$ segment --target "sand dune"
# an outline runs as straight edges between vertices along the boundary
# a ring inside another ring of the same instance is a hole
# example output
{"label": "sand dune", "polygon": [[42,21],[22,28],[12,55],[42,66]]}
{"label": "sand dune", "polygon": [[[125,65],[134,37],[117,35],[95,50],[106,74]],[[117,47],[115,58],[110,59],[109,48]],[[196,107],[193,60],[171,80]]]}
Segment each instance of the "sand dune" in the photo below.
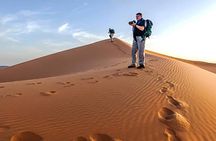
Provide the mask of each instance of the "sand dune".
{"label": "sand dune", "polygon": [[150,54],[155,55],[163,57],[171,58],[173,59],[182,61],[196,66],[211,72],[216,73],[216,65],[215,63],[211,63],[199,61],[185,60],[187,59],[178,58],[169,56],[154,52],[150,51],[146,51]]}
{"label": "sand dune", "polygon": [[89,45],[74,49],[67,50],[62,52],[50,55],[33,60],[12,66],[2,70],[0,70],[0,82],[14,81],[21,80],[25,80],[55,76],[73,73],[86,71],[91,69],[102,68],[108,66],[114,62],[120,62],[127,57],[131,47],[125,46],[127,44],[117,39],[114,44],[110,44],[108,40],[100,41],[100,42]]}
{"label": "sand dune", "polygon": [[[132,69],[127,69],[127,66],[130,62],[130,47],[122,41],[116,40],[113,44],[106,40],[85,47],[69,50],[34,60],[5,69],[0,72],[0,114],[0,141],[20,141],[17,137],[22,137],[29,140],[60,141],[168,141],[214,141],[216,137],[216,75],[212,73],[192,65],[164,56],[153,54],[147,54],[146,69],[142,70]],[[94,62],[101,62],[95,65]]]}
{"label": "sand dune", "polygon": [[204,69],[214,73],[216,73],[216,64],[203,62],[197,61],[192,61],[181,59],[179,60],[192,64]]}

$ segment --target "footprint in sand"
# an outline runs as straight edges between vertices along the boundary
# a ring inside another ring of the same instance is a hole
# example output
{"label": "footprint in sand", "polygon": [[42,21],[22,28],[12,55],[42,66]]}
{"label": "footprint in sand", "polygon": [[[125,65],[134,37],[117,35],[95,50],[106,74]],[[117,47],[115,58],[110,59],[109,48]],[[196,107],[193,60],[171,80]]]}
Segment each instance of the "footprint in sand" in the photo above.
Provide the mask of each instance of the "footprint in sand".
{"label": "footprint in sand", "polygon": [[14,96],[18,97],[24,95],[21,93],[16,93]]}
{"label": "footprint in sand", "polygon": [[11,137],[10,141],[43,141],[43,138],[40,136],[32,132],[28,131],[24,132],[22,132],[18,133]]}
{"label": "footprint in sand", "polygon": [[123,76],[137,76],[139,74],[135,72],[130,72],[128,73],[124,73]]}
{"label": "footprint in sand", "polygon": [[157,74],[157,81],[163,81],[164,77],[165,76],[158,73]]}
{"label": "footprint in sand", "polygon": [[68,81],[69,82],[57,82],[57,84],[63,85],[65,87],[70,87],[76,85],[72,83]]}
{"label": "footprint in sand", "polygon": [[174,88],[175,86],[172,82],[166,81],[167,85],[168,84],[170,88]]}
{"label": "footprint in sand", "polygon": [[27,85],[35,85],[35,83],[27,83]]}
{"label": "footprint in sand", "polygon": [[87,78],[83,78],[80,80],[93,80],[95,78],[93,77],[89,77]]}
{"label": "footprint in sand", "polygon": [[164,93],[168,92],[169,90],[172,91],[173,90],[175,86],[172,82],[166,81],[164,85],[167,85],[165,86],[164,86],[158,91],[163,94]]}
{"label": "footprint in sand", "polygon": [[39,93],[43,96],[50,96],[56,94],[56,91],[49,91],[47,92],[41,92]]}
{"label": "footprint in sand", "polygon": [[153,73],[153,70],[145,70],[146,73],[151,74]]}
{"label": "footprint in sand", "polygon": [[168,88],[167,87],[163,87],[158,91],[162,94],[167,93],[168,92]]}
{"label": "footprint in sand", "polygon": [[97,80],[93,81],[87,83],[91,84],[94,84],[100,82]]}
{"label": "footprint in sand", "polygon": [[84,137],[81,136],[76,138],[77,139],[73,141],[121,141],[123,140],[113,138],[110,136],[106,134],[92,134],[94,135],[90,135],[88,138]]}
{"label": "footprint in sand", "polygon": [[176,135],[175,131],[169,128],[166,128],[164,132],[164,133],[167,137],[167,141],[181,141],[181,139]]}
{"label": "footprint in sand", "polygon": [[121,73],[119,72],[115,73],[113,73],[112,76],[117,77],[121,76]]}
{"label": "footprint in sand", "polygon": [[30,83],[27,83],[27,85],[39,85],[43,83],[41,82],[34,82]]}
{"label": "footprint in sand", "polygon": [[182,131],[188,130],[190,128],[190,124],[189,122],[185,117],[178,113],[173,111],[166,107],[163,107],[158,113],[158,117],[160,121],[169,127],[173,129],[174,129]]}
{"label": "footprint in sand", "polygon": [[90,135],[90,137],[89,137],[91,141],[104,141],[102,140],[110,141],[114,141],[114,139],[108,135],[106,134],[92,134],[94,135]]}
{"label": "footprint in sand", "polygon": [[122,63],[118,63],[111,65],[111,67],[117,66],[121,64]]}
{"label": "footprint in sand", "polygon": [[185,102],[178,100],[175,98],[171,96],[167,95],[166,98],[168,99],[169,105],[170,103],[173,107],[174,106],[179,109],[188,107],[188,103],[187,105]]}
{"label": "footprint in sand", "polygon": [[11,97],[18,97],[24,94],[20,93],[17,93],[15,94],[7,94],[1,97],[4,97],[2,98]]}
{"label": "footprint in sand", "polygon": [[151,59],[148,61],[158,61],[158,59]]}
{"label": "footprint in sand", "polygon": [[113,138],[110,136],[106,134],[94,134],[89,136],[90,141],[121,141],[121,140]]}
{"label": "footprint in sand", "polygon": [[112,77],[108,75],[107,75],[103,77],[103,78],[107,79]]}
{"label": "footprint in sand", "polygon": [[99,81],[98,80],[94,80],[94,77],[91,77],[87,78],[83,78],[80,80],[92,80],[87,82],[87,83],[92,84],[98,83]]}
{"label": "footprint in sand", "polygon": [[72,83],[69,81],[65,82],[57,82],[57,84],[66,85],[68,85]]}
{"label": "footprint in sand", "polygon": [[163,79],[163,77],[159,76],[158,78],[157,76],[157,81],[162,81]]}
{"label": "footprint in sand", "polygon": [[7,94],[3,96],[4,98],[9,97],[14,97],[14,96],[10,94]]}
{"label": "footprint in sand", "polygon": [[0,133],[2,133],[10,129],[10,127],[8,126],[0,126]]}
{"label": "footprint in sand", "polygon": [[75,141],[88,141],[90,140],[84,137],[80,136],[76,138]]}
{"label": "footprint in sand", "polygon": [[71,87],[76,85],[74,84],[69,84],[67,85],[63,86],[65,87]]}

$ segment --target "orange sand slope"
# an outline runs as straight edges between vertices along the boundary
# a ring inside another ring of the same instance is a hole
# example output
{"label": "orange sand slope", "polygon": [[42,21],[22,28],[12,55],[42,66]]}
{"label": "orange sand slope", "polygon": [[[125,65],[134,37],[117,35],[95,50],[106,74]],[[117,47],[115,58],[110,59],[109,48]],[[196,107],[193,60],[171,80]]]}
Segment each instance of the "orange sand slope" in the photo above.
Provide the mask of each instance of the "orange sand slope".
{"label": "orange sand slope", "polygon": [[117,63],[129,56],[126,54],[130,51],[130,47],[127,46],[126,43],[119,41],[121,40],[116,40],[116,42],[112,44],[108,44],[109,40],[105,40],[100,42],[89,45],[74,49],[67,50],[62,52],[43,57],[23,63],[10,67],[0,71],[0,82],[23,80],[39,78],[43,78],[47,77],[60,75],[86,71],[93,68],[102,68],[115,62]]}
{"label": "orange sand slope", "polygon": [[216,73],[216,64],[203,62],[197,61],[181,60],[183,61],[197,66],[204,69],[214,73]]}
{"label": "orange sand slope", "polygon": [[[168,57],[150,54],[146,55],[146,69],[143,70],[131,69],[126,68],[130,61],[130,46],[117,39],[112,44],[107,40],[103,41],[83,47],[62,52],[17,65],[0,71],[0,91],[0,141],[21,141],[20,138],[24,141],[83,141],[87,140],[91,141],[179,141],[214,141],[216,137],[216,76],[215,74],[189,64]],[[8,82],[14,80],[14,82]]]}
{"label": "orange sand slope", "polygon": [[216,64],[214,63],[210,63],[199,61],[195,61],[183,59],[169,56],[154,52],[151,51],[147,51],[149,54],[156,55],[158,56],[171,58],[185,62],[196,66],[211,72],[216,73]]}

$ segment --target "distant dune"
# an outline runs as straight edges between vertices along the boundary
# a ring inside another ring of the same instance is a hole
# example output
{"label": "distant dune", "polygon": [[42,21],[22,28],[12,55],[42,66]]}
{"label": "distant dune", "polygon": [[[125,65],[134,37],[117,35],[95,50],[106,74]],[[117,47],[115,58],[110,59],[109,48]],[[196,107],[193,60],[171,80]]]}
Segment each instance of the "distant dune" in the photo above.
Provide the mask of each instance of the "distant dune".
{"label": "distant dune", "polygon": [[199,67],[206,70],[211,72],[216,73],[216,63],[210,63],[199,61],[194,61],[178,58],[165,55],[150,51],[147,51],[147,53],[148,53],[161,56],[172,58],[178,60],[191,64]]}
{"label": "distant dune", "polygon": [[181,59],[179,59],[179,60],[192,64],[204,69],[211,72],[216,73],[216,64],[212,63],[203,62],[199,61],[193,61]]}
{"label": "distant dune", "polygon": [[0,66],[0,69],[3,69],[9,67],[7,66]]}
{"label": "distant dune", "polygon": [[127,66],[130,62],[130,46],[117,38],[112,44],[109,40],[105,40],[78,48],[65,51],[50,55],[9,67],[0,71],[0,140],[3,141],[214,141],[216,137],[216,76],[215,74],[185,62],[166,56],[147,51],[146,60],[146,67],[144,70],[128,69]]}

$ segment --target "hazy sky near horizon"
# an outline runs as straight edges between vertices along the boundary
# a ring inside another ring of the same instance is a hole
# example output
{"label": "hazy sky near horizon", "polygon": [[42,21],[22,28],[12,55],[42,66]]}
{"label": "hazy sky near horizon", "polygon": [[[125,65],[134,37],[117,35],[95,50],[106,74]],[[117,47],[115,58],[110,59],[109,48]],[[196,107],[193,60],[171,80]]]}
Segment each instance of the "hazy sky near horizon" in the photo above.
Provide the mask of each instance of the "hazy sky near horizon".
{"label": "hazy sky near horizon", "polygon": [[1,3],[0,8],[0,65],[12,65],[57,52],[108,38],[107,31],[109,27],[115,28],[117,37],[131,43],[132,37],[131,27],[128,25],[128,21],[135,19],[136,12],[142,12],[145,18],[149,18],[154,22],[153,33],[151,39],[147,41],[146,49],[169,55],[188,59],[212,62],[216,63],[216,44],[215,39],[216,27],[216,0],[210,0],[137,0],[109,0],[105,1],[95,0],[39,0],[24,0],[20,1],[8,0],[0,0]]}

